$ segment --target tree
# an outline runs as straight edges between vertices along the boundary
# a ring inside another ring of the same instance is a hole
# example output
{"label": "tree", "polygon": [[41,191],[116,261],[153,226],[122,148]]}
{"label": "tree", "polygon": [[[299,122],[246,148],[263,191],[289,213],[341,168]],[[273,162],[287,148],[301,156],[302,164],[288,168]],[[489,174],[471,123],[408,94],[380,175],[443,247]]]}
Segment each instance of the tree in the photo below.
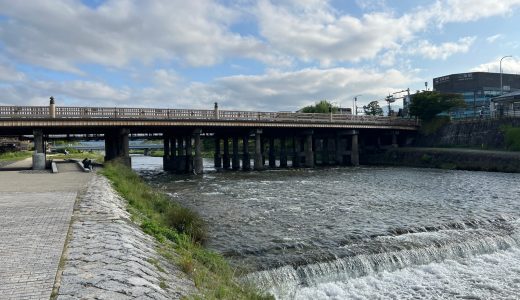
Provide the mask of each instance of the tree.
{"label": "tree", "polygon": [[300,112],[307,113],[329,113],[332,109],[332,113],[336,113],[339,109],[326,100],[320,100],[322,101],[316,103],[315,105],[307,106],[301,109]]}
{"label": "tree", "polygon": [[378,101],[372,101],[367,105],[363,106],[363,108],[365,115],[372,115],[374,116],[379,115],[379,116],[383,115],[383,111],[381,107],[379,105]]}
{"label": "tree", "polygon": [[409,110],[410,115],[415,116],[424,121],[429,121],[435,118],[440,113],[449,111],[450,109],[463,107],[467,106],[461,94],[442,94],[436,91],[423,91],[412,95]]}

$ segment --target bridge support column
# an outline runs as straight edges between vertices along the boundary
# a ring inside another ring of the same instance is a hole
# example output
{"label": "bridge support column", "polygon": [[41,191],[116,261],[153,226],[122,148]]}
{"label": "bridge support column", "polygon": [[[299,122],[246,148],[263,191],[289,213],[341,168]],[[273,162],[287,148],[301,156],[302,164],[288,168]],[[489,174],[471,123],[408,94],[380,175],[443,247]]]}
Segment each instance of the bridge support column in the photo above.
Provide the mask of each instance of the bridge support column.
{"label": "bridge support column", "polygon": [[274,137],[270,137],[269,140],[269,167],[271,168],[275,168],[276,166],[276,162],[275,145],[275,141]]}
{"label": "bridge support column", "polygon": [[313,141],[313,132],[312,130],[305,132],[305,142],[304,146],[305,158],[305,167],[311,168],[314,167],[314,162]]}
{"label": "bridge support column", "polygon": [[280,138],[280,167],[282,168],[286,168],[287,166],[287,153],[286,142],[286,138],[285,136]]}
{"label": "bridge support column", "polygon": [[194,166],[194,170],[196,174],[202,174],[203,172],[203,168],[202,149],[202,145],[200,136],[202,132],[202,130],[200,129],[196,129],[193,133],[194,145],[195,149]]}
{"label": "bridge support column", "polygon": [[345,146],[339,134],[337,134],[335,138],[335,161],[337,165],[343,165],[344,163],[343,153],[345,148]]}
{"label": "bridge support column", "polygon": [[130,167],[131,165],[131,159],[129,153],[129,136],[130,130],[126,128],[119,128],[121,129],[112,130],[105,133],[105,161],[108,161],[116,159],[120,160],[124,164]]}
{"label": "bridge support column", "polygon": [[225,169],[229,169],[230,167],[230,163],[229,146],[229,142],[228,137],[224,137],[223,140],[223,146],[224,150],[223,157],[223,168]]}
{"label": "bridge support column", "polygon": [[185,170],[185,161],[186,157],[185,156],[185,152],[184,137],[182,136],[178,136],[175,138],[177,142],[177,155],[174,160],[174,170],[178,172],[179,173],[183,173]]}
{"label": "bridge support column", "polygon": [[214,163],[214,167],[217,168],[221,168],[222,166],[222,160],[220,146],[220,137],[216,135],[214,135],[215,143],[215,148]]}
{"label": "bridge support column", "polygon": [[185,165],[185,173],[192,173],[194,169],[194,164],[192,146],[192,136],[188,134],[185,138],[186,147],[185,148],[186,152]]}
{"label": "bridge support column", "polygon": [[292,167],[297,168],[299,168],[301,165],[300,153],[301,151],[301,140],[300,138],[295,136],[296,137],[293,137],[293,149],[292,163]]}
{"label": "bridge support column", "polygon": [[232,157],[232,169],[235,170],[239,170],[240,168],[240,164],[239,145],[238,136],[233,136],[232,139],[232,152],[233,150]]}
{"label": "bridge support column", "polygon": [[251,168],[250,156],[249,151],[249,134],[245,134],[243,138],[243,152],[242,165],[242,169],[245,171],[249,171]]}
{"label": "bridge support column", "polygon": [[321,161],[322,165],[329,165],[329,139],[326,137],[322,139],[322,156]]}
{"label": "bridge support column", "polygon": [[398,147],[397,136],[399,133],[399,131],[392,131],[392,147],[396,148]]}
{"label": "bridge support column", "polygon": [[262,137],[261,139],[262,130],[258,129],[257,129],[255,133],[255,149],[254,166],[254,170],[262,170],[264,165],[263,164],[262,144]]}
{"label": "bridge support column", "polygon": [[37,130],[33,130],[34,142],[34,148],[35,150],[32,159],[32,169],[35,170],[44,170],[46,167],[46,152],[44,139],[43,135],[43,131],[39,129],[35,129]]}
{"label": "bridge support column", "polygon": [[171,139],[169,135],[167,134],[163,134],[163,141],[164,145],[163,147],[164,151],[163,158],[163,170],[170,170],[172,166],[171,165],[172,158],[170,152],[170,147]]}
{"label": "bridge support column", "polygon": [[351,154],[351,164],[354,166],[358,166],[359,164],[359,156],[358,137],[358,133],[357,131],[352,135]]}

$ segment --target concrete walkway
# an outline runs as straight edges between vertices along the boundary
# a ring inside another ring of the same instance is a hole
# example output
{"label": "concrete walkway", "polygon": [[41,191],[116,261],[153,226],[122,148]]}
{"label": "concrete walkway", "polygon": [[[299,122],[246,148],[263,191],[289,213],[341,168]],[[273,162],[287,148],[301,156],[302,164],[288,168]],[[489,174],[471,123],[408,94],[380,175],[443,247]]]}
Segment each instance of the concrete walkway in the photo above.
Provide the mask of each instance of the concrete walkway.
{"label": "concrete walkway", "polygon": [[[54,282],[70,222],[75,200],[79,191],[85,188],[92,174],[81,172],[68,172],[55,174],[45,171],[22,170],[24,171],[0,171],[0,299],[50,299]],[[23,169],[30,159],[9,166]]]}

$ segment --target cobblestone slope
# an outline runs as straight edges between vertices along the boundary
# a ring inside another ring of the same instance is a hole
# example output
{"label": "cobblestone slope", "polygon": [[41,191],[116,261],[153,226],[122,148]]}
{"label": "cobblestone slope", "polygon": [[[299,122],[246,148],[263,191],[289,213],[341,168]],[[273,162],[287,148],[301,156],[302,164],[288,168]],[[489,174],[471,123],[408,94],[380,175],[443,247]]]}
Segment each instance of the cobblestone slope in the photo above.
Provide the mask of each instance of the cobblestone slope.
{"label": "cobblestone slope", "polygon": [[58,300],[76,299],[177,299],[196,291],[193,283],[176,267],[168,262],[157,253],[157,243],[153,238],[143,233],[130,219],[129,213],[125,210],[126,202],[117,195],[106,178],[96,174],[92,178],[84,195],[80,196],[80,200],[74,213],[70,240],[65,251],[66,262],[61,277],[58,295]]}

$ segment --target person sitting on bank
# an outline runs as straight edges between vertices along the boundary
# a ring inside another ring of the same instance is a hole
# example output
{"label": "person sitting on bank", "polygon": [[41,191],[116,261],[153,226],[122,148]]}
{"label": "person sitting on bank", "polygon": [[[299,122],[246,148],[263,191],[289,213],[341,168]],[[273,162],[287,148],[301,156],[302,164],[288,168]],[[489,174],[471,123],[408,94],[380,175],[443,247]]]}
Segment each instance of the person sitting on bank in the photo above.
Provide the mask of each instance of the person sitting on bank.
{"label": "person sitting on bank", "polygon": [[84,168],[92,170],[93,169],[92,162],[90,159],[86,158],[82,161]]}

